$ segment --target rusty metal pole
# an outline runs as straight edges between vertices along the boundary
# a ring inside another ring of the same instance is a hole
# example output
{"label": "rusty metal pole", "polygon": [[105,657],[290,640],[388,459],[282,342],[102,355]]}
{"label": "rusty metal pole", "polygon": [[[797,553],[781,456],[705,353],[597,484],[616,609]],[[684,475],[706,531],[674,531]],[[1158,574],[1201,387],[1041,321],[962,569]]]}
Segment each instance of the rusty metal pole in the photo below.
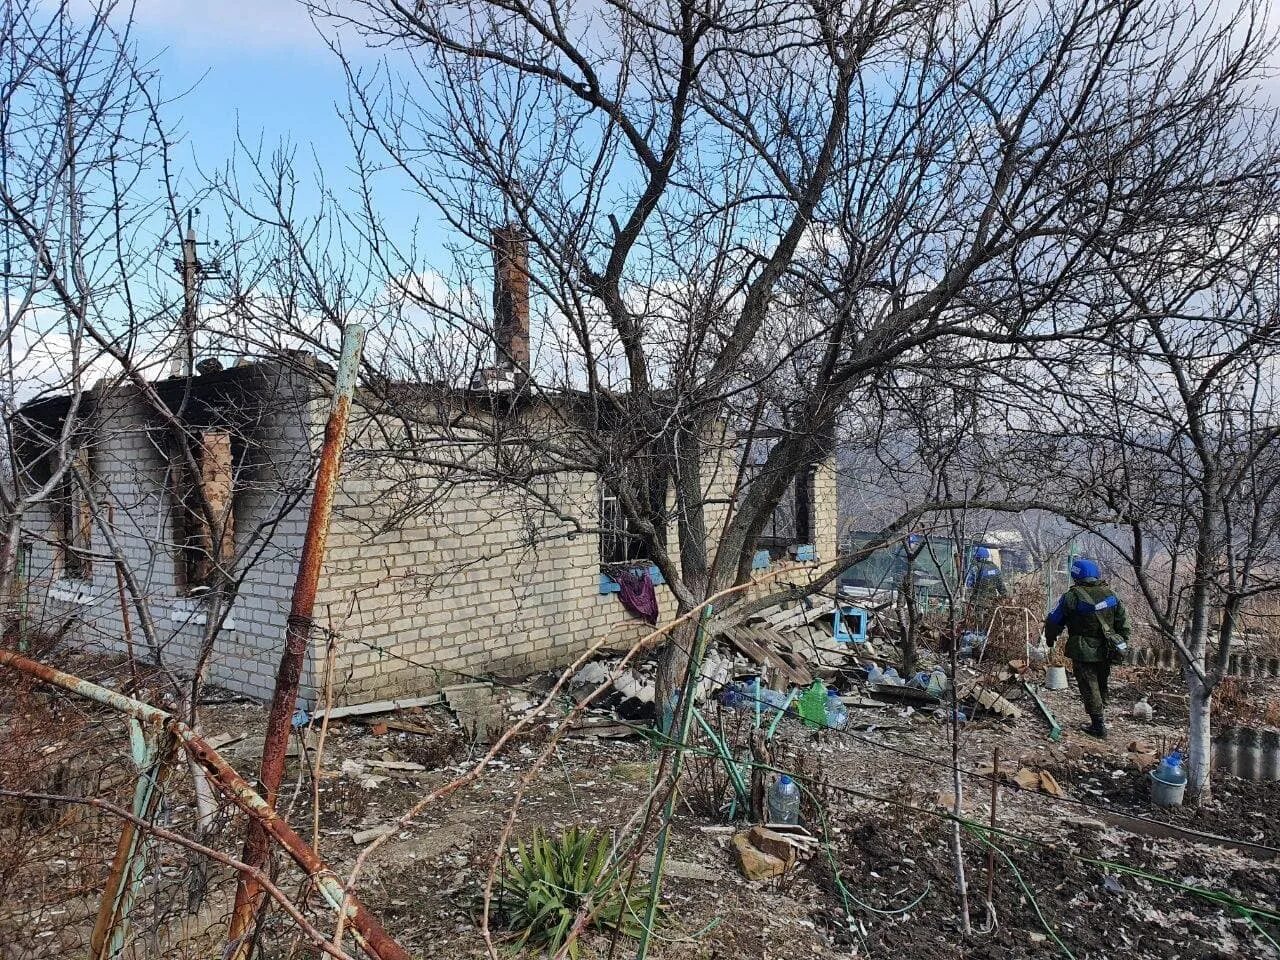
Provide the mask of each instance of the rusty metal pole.
{"label": "rusty metal pole", "polygon": [[994,877],[995,863],[995,837],[994,832],[997,825],[997,816],[1000,774],[1000,749],[998,744],[993,747],[992,778],[990,806],[990,825],[992,832],[988,837],[989,844],[987,854],[986,870],[987,878],[986,901],[988,910],[993,912]]}
{"label": "rusty metal pole", "polygon": [[[321,448],[305,538],[302,549],[273,696],[267,722],[259,778],[266,803],[274,808],[283,774],[292,718],[296,707],[300,679],[312,631],[314,602],[322,565],[346,433],[349,410],[354,393],[365,330],[357,324],[348,324],[344,333],[341,356],[336,375],[333,400]],[[252,928],[263,903],[264,891],[251,874],[241,873],[228,933],[229,960],[248,960],[252,944]],[[249,822],[241,861],[256,869],[266,868],[269,849],[269,834],[258,820]]]}

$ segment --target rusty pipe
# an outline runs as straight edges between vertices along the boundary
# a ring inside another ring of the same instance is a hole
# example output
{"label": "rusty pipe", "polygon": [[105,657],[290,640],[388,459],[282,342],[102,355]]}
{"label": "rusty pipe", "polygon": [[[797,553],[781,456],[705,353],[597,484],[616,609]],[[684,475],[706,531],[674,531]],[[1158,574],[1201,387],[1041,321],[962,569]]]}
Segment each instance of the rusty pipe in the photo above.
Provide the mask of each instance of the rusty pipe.
{"label": "rusty pipe", "polygon": [[[350,406],[354,393],[365,332],[361,326],[351,323],[345,329],[332,404],[319,457],[305,538],[301,554],[266,728],[259,778],[267,806],[274,806],[283,777],[292,718],[296,707],[300,680],[312,631],[314,607],[340,469]],[[240,873],[228,934],[228,944],[235,944],[229,960],[248,960],[252,945],[251,929],[263,904],[265,891],[252,873]],[[261,821],[249,821],[241,860],[259,871],[266,866],[269,849],[269,836]]]}

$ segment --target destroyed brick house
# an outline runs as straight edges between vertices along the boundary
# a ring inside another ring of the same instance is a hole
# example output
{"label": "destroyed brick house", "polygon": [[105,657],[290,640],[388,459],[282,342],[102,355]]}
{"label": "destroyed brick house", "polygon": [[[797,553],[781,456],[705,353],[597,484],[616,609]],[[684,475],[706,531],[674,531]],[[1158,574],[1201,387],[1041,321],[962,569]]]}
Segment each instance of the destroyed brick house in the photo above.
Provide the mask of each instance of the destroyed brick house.
{"label": "destroyed brick house", "polygon": [[[272,688],[310,502],[310,473],[329,407],[323,368],[295,354],[159,381],[152,388],[180,415],[200,462],[198,478],[176,460],[167,428],[133,386],[89,391],[73,403],[79,430],[74,455],[93,492],[94,503],[69,479],[26,519],[22,588],[29,623],[91,649],[147,655],[134,605],[126,599],[114,556],[121,555],[145,600],[166,665],[181,672],[194,666],[202,646],[211,555],[235,571],[234,601],[208,661],[208,681],[242,695],[267,699]],[[426,692],[469,675],[526,671],[566,663],[603,636],[618,647],[652,629],[620,604],[611,570],[618,561],[640,561],[621,528],[621,515],[612,492],[591,473],[557,474],[535,490],[476,475],[451,478],[450,458],[465,457],[465,433],[456,429],[437,455],[403,457],[404,423],[358,392],[315,606],[317,627],[300,686],[303,702],[315,702],[323,688],[331,639],[334,698],[348,704]],[[760,543],[756,566],[786,561],[806,566],[835,557],[835,467],[826,461],[800,477]],[[478,389],[433,393],[431,402],[448,406],[449,420],[517,417],[529,432],[546,422],[553,399],[503,389],[511,365],[527,362],[527,309],[516,309],[517,322],[498,327],[498,363]],[[31,446],[31,481],[49,475],[40,453],[73,409],[72,397],[55,397],[25,406],[22,419],[46,440]],[[739,440],[727,437],[703,473],[707,502],[724,514],[738,476]],[[194,487],[227,518],[218,545],[190,503]],[[661,622],[673,611],[673,600],[653,566]],[[110,526],[115,549],[105,542],[104,523]]]}

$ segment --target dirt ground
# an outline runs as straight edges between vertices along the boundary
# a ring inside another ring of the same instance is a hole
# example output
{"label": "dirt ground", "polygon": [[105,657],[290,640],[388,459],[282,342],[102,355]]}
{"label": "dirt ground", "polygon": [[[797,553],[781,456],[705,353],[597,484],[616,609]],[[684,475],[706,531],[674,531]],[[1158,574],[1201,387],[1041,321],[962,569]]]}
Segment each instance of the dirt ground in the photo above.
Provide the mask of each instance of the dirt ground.
{"label": "dirt ground", "polygon": [[[669,959],[806,957],[1141,958],[1279,957],[1280,928],[1264,923],[1262,933],[1221,897],[1274,910],[1280,902],[1280,859],[1189,836],[1152,836],[1113,825],[1106,811],[1128,813],[1236,840],[1279,847],[1280,785],[1217,778],[1211,805],[1161,812],[1147,799],[1145,755],[1126,748],[1135,743],[1158,747],[1176,742],[1186,717],[1174,675],[1135,670],[1116,673],[1109,740],[1101,744],[1071,730],[1083,720],[1072,689],[1044,696],[1068,732],[1060,743],[1050,743],[1045,724],[1028,701],[1017,721],[978,720],[965,725],[960,744],[961,767],[989,774],[993,749],[999,745],[1004,778],[1022,768],[1052,773],[1064,796],[1002,784],[998,802],[1000,837],[988,880],[988,846],[969,830],[962,837],[973,930],[960,931],[949,821],[938,815],[952,798],[947,729],[933,714],[886,705],[851,710],[851,730],[817,732],[785,719],[772,745],[773,763],[782,769],[822,770],[826,848],[779,881],[747,882],[733,863],[729,829],[703,809],[696,764],[673,822],[672,873],[664,881],[665,922],[650,956]],[[509,746],[479,781],[431,807],[377,851],[357,888],[362,899],[416,957],[474,957],[486,954],[477,924],[479,896],[518,781],[547,737],[545,728]],[[319,782],[319,850],[341,874],[360,852],[352,834],[389,823],[427,791],[459,775],[484,748],[467,743],[447,709],[434,707],[401,715],[416,731],[380,730],[365,722],[334,722],[329,729]],[[649,790],[655,754],[645,739],[571,735],[530,787],[513,835],[577,823],[615,831],[633,814]],[[238,771],[252,773],[260,753],[263,710],[253,703],[223,702],[204,707],[206,735],[240,737],[222,750]],[[312,783],[294,759],[284,806],[300,834],[311,839]],[[988,777],[963,777],[963,811],[971,821],[986,823],[992,794]],[[211,899],[224,910],[233,874],[214,868]],[[1154,722],[1135,722],[1126,714],[1142,693],[1157,707]],[[584,957],[609,956],[607,937],[594,933],[584,941]],[[268,957],[305,956],[284,936],[263,952]],[[218,830],[231,850],[242,824],[238,817],[227,817]],[[179,824],[190,815],[177,799],[166,815]],[[809,825],[820,833],[815,806],[808,805]],[[614,956],[634,954],[634,944],[623,941]],[[185,858],[173,857],[174,877],[185,871]],[[984,906],[990,881],[993,911]]]}

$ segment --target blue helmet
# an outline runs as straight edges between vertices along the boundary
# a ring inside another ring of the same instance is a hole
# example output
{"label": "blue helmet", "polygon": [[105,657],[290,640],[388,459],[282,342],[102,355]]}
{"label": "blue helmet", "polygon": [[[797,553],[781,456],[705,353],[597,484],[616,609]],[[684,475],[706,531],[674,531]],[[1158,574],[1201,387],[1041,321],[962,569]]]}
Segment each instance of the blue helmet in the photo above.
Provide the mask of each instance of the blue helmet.
{"label": "blue helmet", "polygon": [[1092,560],[1084,557],[1078,557],[1071,562],[1069,572],[1072,580],[1100,579],[1101,573],[1098,564]]}
{"label": "blue helmet", "polygon": [[976,560],[986,560],[990,559],[990,552],[985,546],[977,546],[973,552],[973,558]]}

